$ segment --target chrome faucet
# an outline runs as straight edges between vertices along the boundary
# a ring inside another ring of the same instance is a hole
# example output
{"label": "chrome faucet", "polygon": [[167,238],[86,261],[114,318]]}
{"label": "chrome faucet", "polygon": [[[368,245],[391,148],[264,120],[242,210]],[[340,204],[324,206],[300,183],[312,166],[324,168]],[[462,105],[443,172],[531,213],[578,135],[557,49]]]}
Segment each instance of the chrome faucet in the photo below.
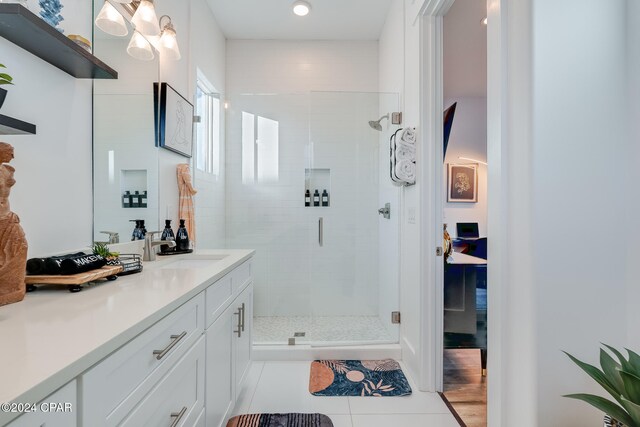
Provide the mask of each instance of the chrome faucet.
{"label": "chrome faucet", "polygon": [[109,235],[108,244],[115,244],[119,243],[119,234],[118,232],[106,231],[100,231],[100,233]]}
{"label": "chrome faucet", "polygon": [[153,240],[153,235],[162,233],[162,231],[154,231],[150,232],[147,232],[145,236],[145,242],[143,256],[143,261],[156,261],[156,246],[166,245],[170,247],[175,247],[176,245],[175,241],[169,240]]}

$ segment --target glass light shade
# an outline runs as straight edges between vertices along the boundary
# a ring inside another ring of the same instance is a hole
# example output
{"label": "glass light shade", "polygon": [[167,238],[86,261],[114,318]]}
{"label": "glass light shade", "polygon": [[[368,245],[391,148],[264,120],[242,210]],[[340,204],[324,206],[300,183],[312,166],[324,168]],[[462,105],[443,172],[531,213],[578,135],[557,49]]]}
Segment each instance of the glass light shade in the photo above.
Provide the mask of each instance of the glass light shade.
{"label": "glass light shade", "polygon": [[163,29],[162,35],[160,39],[160,45],[162,48],[163,52],[169,59],[174,60],[179,60],[181,57],[178,44],[175,30],[171,27],[168,26]]}
{"label": "glass light shade", "polygon": [[147,36],[160,36],[160,29],[155,9],[151,0],[142,0],[139,5],[132,19],[132,22],[135,26],[137,31]]}
{"label": "glass light shade", "polygon": [[150,44],[138,31],[134,31],[134,33],[128,46],[127,51],[129,55],[137,59],[142,60],[149,61],[154,59],[154,54],[152,48]]}
{"label": "glass light shade", "polygon": [[293,5],[293,11],[296,15],[300,16],[304,16],[308,15],[311,9],[311,5],[308,3],[304,1],[296,1]]}
{"label": "glass light shade", "polygon": [[124,18],[115,8],[112,4],[105,0],[105,2],[95,21],[96,26],[106,33],[116,36],[127,36],[128,31]]}

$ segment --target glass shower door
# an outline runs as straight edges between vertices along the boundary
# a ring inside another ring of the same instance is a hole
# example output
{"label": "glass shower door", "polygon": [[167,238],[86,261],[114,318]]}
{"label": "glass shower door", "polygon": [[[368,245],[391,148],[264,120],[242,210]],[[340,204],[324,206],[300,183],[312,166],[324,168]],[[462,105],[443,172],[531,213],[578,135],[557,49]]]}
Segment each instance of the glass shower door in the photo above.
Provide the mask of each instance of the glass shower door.
{"label": "glass shower door", "polygon": [[[398,228],[397,211],[399,190],[391,184],[388,176],[389,154],[389,136],[398,128],[386,120],[381,120],[382,131],[368,124],[398,109],[398,94],[331,92],[311,92],[310,97],[309,120],[310,137],[305,175],[305,189],[320,199],[320,205],[306,209],[305,216],[309,224],[315,225],[310,232],[311,249],[310,296],[311,315],[310,340],[313,345],[350,345],[398,342],[398,326],[391,323],[391,312],[398,309]],[[387,203],[392,204],[392,219],[383,218],[377,211]]]}

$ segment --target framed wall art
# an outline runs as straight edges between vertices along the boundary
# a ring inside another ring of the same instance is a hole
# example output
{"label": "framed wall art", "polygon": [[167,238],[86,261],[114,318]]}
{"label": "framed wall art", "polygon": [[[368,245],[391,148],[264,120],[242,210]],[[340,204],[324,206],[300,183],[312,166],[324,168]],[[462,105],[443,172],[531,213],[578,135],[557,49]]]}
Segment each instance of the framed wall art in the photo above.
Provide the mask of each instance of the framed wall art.
{"label": "framed wall art", "polygon": [[478,186],[477,172],[478,166],[477,164],[466,164],[462,165],[454,164],[448,164],[448,192],[447,201],[450,202],[475,203],[478,201],[478,196],[477,192]]}
{"label": "framed wall art", "polygon": [[193,151],[193,126],[194,108],[192,104],[167,83],[154,83],[154,97],[156,100],[156,145],[175,152],[186,157],[192,157]]}

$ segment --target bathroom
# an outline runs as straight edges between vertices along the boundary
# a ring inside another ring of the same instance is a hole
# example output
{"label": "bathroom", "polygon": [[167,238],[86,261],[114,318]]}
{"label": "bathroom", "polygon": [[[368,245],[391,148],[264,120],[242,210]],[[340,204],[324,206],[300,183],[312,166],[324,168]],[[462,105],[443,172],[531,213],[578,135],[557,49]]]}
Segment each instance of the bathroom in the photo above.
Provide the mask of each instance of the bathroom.
{"label": "bathroom", "polygon": [[[190,332],[172,335],[168,354],[185,354],[173,369],[177,373],[190,358],[206,358],[204,372],[194,370],[194,378],[206,377],[205,391],[195,388],[196,402],[169,416],[178,425],[224,426],[233,416],[254,412],[324,412],[336,426],[358,426],[395,416],[404,426],[432,420],[437,425],[457,425],[439,395],[418,389],[418,329],[401,339],[399,323],[416,315],[410,308],[400,316],[401,268],[405,268],[409,290],[418,266],[412,256],[401,258],[402,234],[414,234],[417,206],[415,181],[402,183],[390,179],[390,138],[418,125],[416,99],[403,92],[415,79],[405,77],[403,2],[389,0],[268,5],[250,0],[251,16],[244,16],[245,7],[212,0],[134,2],[65,0],[45,6],[31,0],[15,2],[28,11],[5,9],[0,27],[11,19],[22,19],[17,25],[31,25],[31,35],[4,34],[0,41],[1,60],[14,80],[1,113],[36,126],[34,133],[2,135],[2,140],[15,148],[16,183],[11,192],[11,210],[18,214],[29,246],[29,260],[88,250],[97,241],[122,258],[142,259],[142,273],[88,282],[65,291],[52,285],[30,285],[24,300],[2,308],[17,326],[27,321],[30,304],[47,305],[51,311],[71,311],[69,304],[94,307],[93,314],[80,311],[67,318],[58,312],[54,317],[59,325],[82,323],[78,336],[100,329],[98,321],[116,316],[122,320],[78,345],[60,337],[61,348],[74,348],[43,369],[50,373],[31,377],[4,392],[1,401],[68,399],[83,408],[66,414],[67,418],[37,418],[37,422],[90,425],[103,416],[106,424],[154,423],[148,403],[164,392],[139,392],[162,376],[160,367],[145,377],[116,366],[107,352],[130,354],[144,336],[181,310],[206,310],[200,341]],[[415,391],[402,411],[368,405],[351,409],[348,397],[324,401],[311,397],[283,406],[288,397],[306,387],[309,363],[315,359],[394,359],[400,362]],[[41,31],[39,19],[50,6],[63,19],[54,25],[63,36],[78,35],[88,43],[92,72],[73,71],[27,41]],[[170,147],[171,107],[177,100],[194,118],[189,147]],[[183,252],[177,237],[179,221],[185,217],[181,184],[176,181],[176,169],[186,168],[194,215],[187,220],[190,255],[163,256]],[[163,31],[174,30],[176,45],[170,49],[154,36],[143,36],[145,23],[136,21],[136,11],[150,4]],[[140,382],[128,397],[105,391],[105,402],[132,401],[108,411],[93,404],[95,384],[109,380],[109,389],[132,387],[134,377]],[[267,378],[282,369],[295,372],[295,385],[280,384],[278,400],[260,405],[260,387],[279,387]],[[0,425],[21,426],[36,422],[32,414],[0,413]],[[171,227],[179,252],[159,242],[164,226]],[[18,336],[13,356],[27,354],[43,336],[30,345]],[[229,386],[225,393],[209,391],[214,377]],[[351,25],[365,3],[369,16],[357,26]],[[308,5],[308,16],[298,16],[291,6]],[[172,388],[188,390],[188,383],[175,383]],[[212,310],[209,305],[218,299],[226,301]],[[171,371],[157,385],[172,381]],[[415,354],[403,359],[403,347]],[[42,324],[37,316],[27,328]],[[166,399],[179,399],[177,390]]]}

